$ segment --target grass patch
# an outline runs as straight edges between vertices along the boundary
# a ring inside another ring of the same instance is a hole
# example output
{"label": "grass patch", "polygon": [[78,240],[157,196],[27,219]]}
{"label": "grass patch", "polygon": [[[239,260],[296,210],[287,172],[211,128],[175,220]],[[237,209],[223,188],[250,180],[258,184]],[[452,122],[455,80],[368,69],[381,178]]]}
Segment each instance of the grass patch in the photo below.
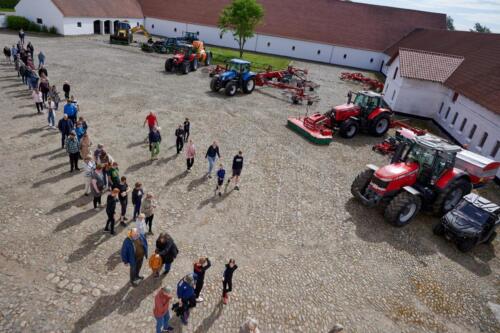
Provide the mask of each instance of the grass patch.
{"label": "grass patch", "polygon": [[0,12],[15,12],[15,9],[13,8],[4,8],[0,7]]}
{"label": "grass patch", "polygon": [[[290,59],[283,57],[275,56],[252,52],[243,52],[243,59],[252,62],[252,69],[255,71],[261,71],[267,69],[270,64],[274,70],[286,69],[289,63],[290,63]],[[206,48],[213,52],[213,64],[223,64],[227,61],[234,58],[239,58],[239,51],[237,50],[225,48],[215,47],[209,46],[211,47]]]}

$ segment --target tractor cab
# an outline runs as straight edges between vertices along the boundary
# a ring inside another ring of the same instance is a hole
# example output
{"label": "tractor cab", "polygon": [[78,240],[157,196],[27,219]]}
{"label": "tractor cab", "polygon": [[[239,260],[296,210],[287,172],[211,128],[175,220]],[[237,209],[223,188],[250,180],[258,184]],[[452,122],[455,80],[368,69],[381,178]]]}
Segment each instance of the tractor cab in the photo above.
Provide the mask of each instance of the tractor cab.
{"label": "tractor cab", "polygon": [[229,62],[228,66],[228,70],[231,71],[233,71],[237,73],[244,73],[249,72],[251,67],[251,63],[250,62],[239,59],[233,59]]}
{"label": "tractor cab", "polygon": [[382,103],[382,98],[380,94],[374,92],[368,91],[361,91],[357,93],[356,92],[353,104],[357,106],[361,109],[361,113],[366,117],[372,113],[377,107],[383,107]]}

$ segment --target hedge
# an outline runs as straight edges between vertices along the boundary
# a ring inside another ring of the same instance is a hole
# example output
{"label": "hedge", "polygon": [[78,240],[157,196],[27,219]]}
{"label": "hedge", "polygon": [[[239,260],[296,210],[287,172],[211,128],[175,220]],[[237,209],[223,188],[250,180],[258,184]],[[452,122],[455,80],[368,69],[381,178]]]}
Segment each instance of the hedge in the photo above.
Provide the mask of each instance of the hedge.
{"label": "hedge", "polygon": [[26,31],[43,32],[48,33],[57,34],[57,28],[53,27],[48,27],[44,25],[42,26],[23,17],[17,16],[7,16],[7,24],[8,28],[14,30],[18,30],[22,29]]}
{"label": "hedge", "polygon": [[20,0],[0,0],[0,8],[12,8],[12,9],[16,6],[19,1]]}

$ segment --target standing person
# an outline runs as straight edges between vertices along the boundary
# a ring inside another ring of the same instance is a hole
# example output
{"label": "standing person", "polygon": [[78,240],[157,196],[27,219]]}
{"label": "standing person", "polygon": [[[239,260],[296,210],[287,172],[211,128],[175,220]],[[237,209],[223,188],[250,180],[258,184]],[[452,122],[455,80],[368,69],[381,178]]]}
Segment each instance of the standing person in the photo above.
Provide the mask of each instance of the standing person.
{"label": "standing person", "polygon": [[41,77],[39,85],[39,90],[40,90],[42,94],[42,98],[44,103],[47,101],[49,92],[50,90],[50,85],[48,79],[44,76],[39,76]]}
{"label": "standing person", "polygon": [[77,121],[77,110],[74,104],[68,99],[67,98],[66,103],[64,106],[64,114],[67,114],[70,120],[71,119],[74,125]]}
{"label": "standing person", "polygon": [[64,149],[66,140],[69,135],[73,129],[73,123],[68,117],[66,113],[62,116],[64,117],[59,120],[58,124],[58,128],[61,134],[61,139],[62,149]]}
{"label": "standing person", "polygon": [[40,78],[44,78],[43,77],[47,78],[48,76],[48,72],[46,68],[42,65],[38,70],[38,74]]}
{"label": "standing person", "polygon": [[[98,142],[96,150],[94,152],[94,159],[95,159],[97,163],[103,164],[103,162],[99,161],[101,154],[104,150],[104,145]],[[109,161],[105,161],[106,164]]]}
{"label": "standing person", "polygon": [[23,84],[27,84],[27,68],[24,62],[20,59],[19,60],[19,70],[18,75],[21,76],[22,82]]}
{"label": "standing person", "polygon": [[91,160],[92,159],[92,155],[90,151],[90,147],[92,146],[92,143],[89,136],[87,132],[85,132],[82,137],[80,141],[80,156],[83,157],[90,156]]}
{"label": "standing person", "polygon": [[50,90],[48,95],[52,98],[52,99],[55,104],[55,110],[58,110],[59,102],[60,102],[60,98],[59,94],[55,85],[53,85]]}
{"label": "standing person", "polygon": [[235,178],[235,185],[234,190],[239,190],[238,184],[240,179],[241,172],[243,167],[243,160],[242,151],[239,151],[237,155],[235,155],[233,159],[232,170],[232,177],[228,179],[227,185],[228,184],[229,186],[230,181]]}
{"label": "standing person", "polygon": [[185,325],[187,325],[191,308],[196,306],[196,299],[194,289],[195,282],[194,278],[192,274],[188,274],[178,282],[177,287],[177,296],[179,300],[178,306],[176,307],[177,311],[177,315],[181,317],[181,322]]}
{"label": "standing person", "polygon": [[10,63],[11,63],[11,50],[7,45],[5,48],[4,46],[3,52],[7,62]]}
{"label": "standing person", "polygon": [[194,160],[196,153],[195,146],[191,139],[189,142],[187,146],[186,153],[187,168],[187,172],[190,172],[192,167],[194,164]]}
{"label": "standing person", "polygon": [[110,232],[111,235],[114,235],[115,215],[116,209],[116,205],[119,199],[118,198],[120,191],[119,189],[115,188],[108,195],[106,205],[107,222],[105,227],[104,232]]}
{"label": "standing person", "polygon": [[48,97],[47,104],[48,112],[47,116],[48,126],[51,128],[55,128],[55,108],[56,110],[55,104],[51,97]]}
{"label": "standing person", "polygon": [[205,273],[211,266],[211,263],[208,257],[202,257],[195,261],[194,264],[193,271],[195,275],[196,279],[196,285],[195,290],[196,302],[202,302],[204,301],[203,297],[199,296],[203,288],[204,283]]}
{"label": "standing person", "polygon": [[126,226],[125,221],[129,219],[126,217],[126,213],[128,202],[128,194],[131,190],[127,183],[127,178],[123,175],[120,179],[120,184],[119,182],[118,188],[120,191],[119,202],[120,200],[121,212],[120,223],[122,226]]}
{"label": "standing person", "polygon": [[38,54],[39,67],[40,69],[43,65],[44,67],[46,57],[45,56],[45,55],[41,50]]}
{"label": "standing person", "polygon": [[149,233],[153,235],[152,229],[152,225],[154,217],[154,213],[156,206],[154,202],[154,197],[153,193],[149,192],[146,196],[142,203],[141,212],[145,214],[146,222],[146,224],[149,228]]}
{"label": "standing person", "polygon": [[149,134],[149,141],[151,153],[151,161],[156,160],[158,159],[157,155],[158,155],[160,151],[161,135],[158,129],[158,127],[154,126],[152,130]]}
{"label": "standing person", "polygon": [[220,158],[219,148],[216,141],[214,141],[212,145],[208,148],[205,158],[208,160],[209,166],[207,174],[208,178],[212,178],[211,174],[215,163],[217,159],[217,156],[220,160],[221,156]]}
{"label": "standing person", "polygon": [[219,169],[217,172],[217,185],[215,190],[215,194],[217,194],[217,191],[219,191],[218,193],[220,197],[222,195],[221,191],[223,183],[224,183],[225,174],[226,172],[222,164],[220,164]]}
{"label": "standing person", "polygon": [[84,195],[87,196],[91,193],[91,188],[92,176],[96,167],[96,165],[92,158],[92,155],[82,155],[84,158],[84,174],[83,172],[84,184],[85,188],[84,189]]}
{"label": "standing person", "polygon": [[16,57],[14,59],[15,70],[16,70],[18,77],[20,77],[20,72],[21,60],[20,60],[18,55],[16,55]]}
{"label": "standing person", "polygon": [[70,168],[70,172],[73,172],[73,170],[79,171],[80,170],[78,166],[79,152],[79,143],[77,139],[74,131],[72,131],[69,135],[66,141],[66,150],[69,155],[71,170]]}
{"label": "standing person", "polygon": [[223,290],[222,299],[224,304],[227,304],[229,296],[228,293],[232,291],[232,280],[234,271],[239,267],[235,264],[235,259],[230,259],[228,263],[228,264],[225,265],[225,270],[223,274]]}
{"label": "standing person", "polygon": [[156,242],[156,253],[160,255],[164,264],[164,272],[161,274],[165,275],[169,273],[171,266],[173,262],[177,256],[179,251],[172,237],[167,233],[160,233],[160,234]]}
{"label": "standing person", "polygon": [[19,34],[19,36],[21,44],[22,46],[24,43],[25,37],[25,33],[23,29],[20,29]]}
{"label": "standing person", "polygon": [[157,293],[154,300],[155,304],[153,313],[156,320],[156,333],[160,333],[169,332],[173,331],[173,328],[169,324],[170,317],[169,306],[170,302],[172,298],[172,289],[169,287],[162,287]]}
{"label": "standing person", "polygon": [[11,56],[13,61],[15,61],[17,57],[18,53],[18,50],[15,45],[12,45],[12,48],[10,49],[11,51]]}
{"label": "standing person", "polygon": [[137,280],[143,280],[144,276],[140,276],[140,272],[144,258],[147,258],[148,254],[148,248],[147,241],[144,236],[139,234],[136,228],[132,228],[129,232],[126,238],[123,243],[121,251],[121,257],[124,264],[130,266],[130,282],[133,287],[138,286]]}
{"label": "standing person", "polygon": [[176,140],[176,144],[177,154],[178,154],[182,151],[183,147],[184,137],[184,131],[182,125],[179,125],[175,132]]}
{"label": "standing person", "polygon": [[144,195],[144,191],[142,187],[142,183],[138,182],[137,181],[132,192],[132,203],[134,207],[133,215],[133,219],[137,219],[136,218],[140,213],[143,195]]}
{"label": "standing person", "polygon": [[65,99],[68,100],[69,100],[70,96],[71,87],[69,83],[67,82],[69,81],[64,81],[63,87],[63,91],[65,94]]}
{"label": "standing person", "polygon": [[188,118],[185,118],[184,125],[183,123],[184,135],[184,142],[186,143],[189,138],[190,132],[190,122]]}
{"label": "standing person", "polygon": [[111,166],[108,171],[108,185],[110,189],[117,188],[119,187],[120,181],[119,169],[118,164],[117,162],[113,162]]}
{"label": "standing person", "polygon": [[79,121],[82,125],[82,127],[84,130],[86,132],[88,128],[88,124],[84,118],[85,117],[81,116],[78,119],[78,123]]}
{"label": "standing person", "polygon": [[28,42],[28,43],[26,47],[29,53],[31,58],[33,59],[34,55],[34,48],[31,42]]}
{"label": "standing person", "polygon": [[32,98],[36,106],[37,112],[39,114],[41,114],[44,108],[43,104],[43,100],[42,93],[36,88],[35,88],[32,93]]}
{"label": "standing person", "polygon": [[102,165],[98,164],[97,163],[95,170],[93,170],[91,178],[91,190],[93,197],[93,206],[95,210],[98,210],[101,206],[102,208],[101,197],[103,192],[105,188],[105,182],[104,184],[105,176],[103,173]]}
{"label": "standing person", "polygon": [[145,236],[146,234],[146,228],[145,219],[145,215],[141,213],[142,214],[139,214],[135,220],[134,225],[135,223],[135,227],[141,235]]}
{"label": "standing person", "polygon": [[152,128],[160,126],[158,124],[157,116],[152,112],[150,112],[146,117],[143,126],[144,127],[145,127],[147,123],[148,125],[150,133],[154,129]]}
{"label": "standing person", "polygon": [[85,131],[81,122],[78,121],[76,124],[75,132],[78,140],[81,141],[85,133]]}

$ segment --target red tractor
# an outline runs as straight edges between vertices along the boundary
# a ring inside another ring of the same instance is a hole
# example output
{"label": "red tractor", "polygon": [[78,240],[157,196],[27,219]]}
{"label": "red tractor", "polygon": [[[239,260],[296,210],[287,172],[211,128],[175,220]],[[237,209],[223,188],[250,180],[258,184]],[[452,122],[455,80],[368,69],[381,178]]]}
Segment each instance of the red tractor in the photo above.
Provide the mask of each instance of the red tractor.
{"label": "red tractor", "polygon": [[165,71],[170,72],[178,71],[183,74],[187,74],[191,71],[196,71],[203,62],[207,67],[211,62],[212,56],[211,52],[206,52],[201,41],[194,41],[193,45],[189,44],[185,44],[176,49],[173,57],[166,60],[165,65]]}
{"label": "red tractor", "polygon": [[386,221],[396,226],[403,226],[408,224],[422,208],[432,212],[438,216],[442,216],[456,206],[463,196],[471,192],[472,188],[483,185],[487,181],[493,179],[500,163],[463,149],[458,146],[449,143],[445,140],[433,135],[426,134],[400,141],[395,151],[390,164],[381,168],[371,165],[357,176],[351,185],[351,194],[365,205],[371,207],[378,205],[384,206],[384,216]]}

